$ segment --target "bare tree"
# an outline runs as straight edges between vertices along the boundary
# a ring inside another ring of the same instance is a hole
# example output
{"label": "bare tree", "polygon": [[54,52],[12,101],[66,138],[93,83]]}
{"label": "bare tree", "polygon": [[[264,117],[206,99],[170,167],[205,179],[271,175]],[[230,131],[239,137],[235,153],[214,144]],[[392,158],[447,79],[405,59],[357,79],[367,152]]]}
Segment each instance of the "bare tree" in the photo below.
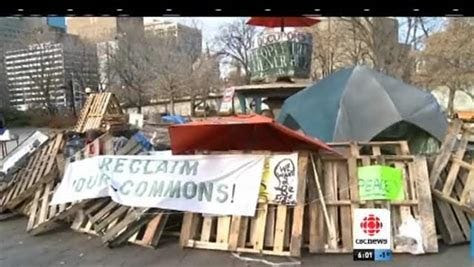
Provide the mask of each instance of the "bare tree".
{"label": "bare tree", "polygon": [[250,81],[249,56],[249,52],[258,33],[257,29],[254,27],[246,24],[246,19],[242,18],[227,24],[220,28],[220,32],[216,38],[217,54],[225,56],[237,63],[242,67],[245,73],[247,82],[248,84]]}
{"label": "bare tree", "polygon": [[[339,68],[348,65],[366,64],[381,72],[400,78],[405,81],[410,82],[414,71],[417,58],[411,49],[420,49],[424,39],[438,29],[439,19],[433,18],[409,17],[394,19],[385,18],[353,17],[342,17],[340,18],[329,18],[311,29],[314,37],[313,62],[313,79],[323,78]],[[399,30],[402,34],[399,39]]]}
{"label": "bare tree", "polygon": [[461,91],[467,94],[472,99],[474,95],[474,25],[464,18],[448,19],[445,30],[429,36],[426,40],[424,49],[421,53],[422,67],[417,76],[418,81],[426,86],[439,87],[445,87],[448,91],[448,112],[451,116],[454,112],[454,100],[456,92]]}
{"label": "bare tree", "polygon": [[155,78],[153,70],[153,63],[150,56],[150,49],[151,47],[144,36],[140,36],[121,37],[118,41],[118,48],[111,56],[108,68],[117,74],[121,84],[112,91],[117,94],[118,97],[128,105],[136,106],[138,108],[138,112],[141,113],[141,107],[147,104],[153,95],[153,83]]}
{"label": "bare tree", "polygon": [[204,111],[204,115],[207,116],[208,115],[207,104],[208,97],[211,93],[215,93],[219,91],[221,87],[221,84],[219,68],[219,55],[209,53],[211,52],[207,48],[207,52],[201,55],[198,59],[193,65],[192,73],[188,83],[189,93],[191,100],[191,115],[195,117],[195,111],[198,106],[203,105]]}
{"label": "bare tree", "polygon": [[152,47],[150,55],[153,61],[152,67],[152,71],[155,78],[154,83],[157,89],[156,94],[157,98],[164,98],[169,99],[171,108],[170,112],[175,115],[175,103],[176,99],[185,95],[187,86],[191,77],[193,69],[192,68],[194,60],[199,53],[188,50],[192,47],[182,43],[177,45],[175,38],[157,35],[149,38],[151,47]]}

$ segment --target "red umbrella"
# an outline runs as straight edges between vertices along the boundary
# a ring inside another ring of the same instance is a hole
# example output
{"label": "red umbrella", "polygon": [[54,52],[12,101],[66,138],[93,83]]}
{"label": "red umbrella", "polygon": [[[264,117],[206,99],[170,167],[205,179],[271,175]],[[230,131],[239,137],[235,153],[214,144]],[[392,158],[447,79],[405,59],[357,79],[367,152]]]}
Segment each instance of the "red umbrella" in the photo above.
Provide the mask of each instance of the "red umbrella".
{"label": "red umbrella", "polygon": [[281,27],[282,32],[285,27],[308,27],[316,24],[322,20],[305,17],[251,17],[247,22],[248,25],[258,26],[271,27]]}

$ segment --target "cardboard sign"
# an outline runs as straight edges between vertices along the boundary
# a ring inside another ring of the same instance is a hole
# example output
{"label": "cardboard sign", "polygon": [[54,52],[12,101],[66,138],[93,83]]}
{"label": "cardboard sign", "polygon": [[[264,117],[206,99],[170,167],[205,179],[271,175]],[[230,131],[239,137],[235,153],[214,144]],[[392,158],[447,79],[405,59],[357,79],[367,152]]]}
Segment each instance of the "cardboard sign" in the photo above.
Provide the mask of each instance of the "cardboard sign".
{"label": "cardboard sign", "polygon": [[249,67],[252,80],[260,80],[269,77],[283,77],[308,78],[310,73],[311,66],[312,44],[312,38],[311,34],[299,32],[267,32],[258,38],[258,46],[250,50],[249,61]]}
{"label": "cardboard sign", "polygon": [[124,205],[138,207],[152,207],[184,211],[224,215],[231,215],[254,216],[262,174],[264,155],[198,155],[186,156],[148,155],[146,156],[100,156],[75,162],[68,165],[61,183],[52,200],[51,205],[75,201],[90,198],[95,198],[109,196],[116,202]]}
{"label": "cardboard sign", "polygon": [[359,196],[360,200],[403,200],[404,196],[402,178],[402,172],[400,169],[378,165],[370,166],[359,167],[358,170]]}

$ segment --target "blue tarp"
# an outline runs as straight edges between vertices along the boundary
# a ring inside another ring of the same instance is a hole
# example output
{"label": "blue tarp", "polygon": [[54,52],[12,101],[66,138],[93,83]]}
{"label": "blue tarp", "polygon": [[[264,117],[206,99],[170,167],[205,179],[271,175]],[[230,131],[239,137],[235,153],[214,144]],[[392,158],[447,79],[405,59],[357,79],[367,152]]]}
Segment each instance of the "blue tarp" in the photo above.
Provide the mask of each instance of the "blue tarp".
{"label": "blue tarp", "polygon": [[178,115],[167,115],[162,117],[162,121],[165,122],[177,124],[183,124],[188,122],[188,119],[185,117]]}

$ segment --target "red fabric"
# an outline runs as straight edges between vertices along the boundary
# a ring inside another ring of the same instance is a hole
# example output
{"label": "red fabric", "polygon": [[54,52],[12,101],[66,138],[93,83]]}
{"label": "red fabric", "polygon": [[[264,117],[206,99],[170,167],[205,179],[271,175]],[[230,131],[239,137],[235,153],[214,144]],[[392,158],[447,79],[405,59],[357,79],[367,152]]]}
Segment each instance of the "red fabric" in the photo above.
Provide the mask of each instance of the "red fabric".
{"label": "red fabric", "polygon": [[191,153],[195,150],[224,151],[233,150],[258,150],[281,151],[310,150],[314,151],[323,150],[335,153],[329,146],[319,140],[290,129],[276,122],[272,119],[258,115],[240,115],[242,116],[224,117],[210,119],[202,121],[196,121],[185,124],[175,125],[170,126],[169,130],[171,142],[171,147],[173,154],[182,154]]}
{"label": "red fabric", "polygon": [[247,21],[248,26],[249,25],[269,27],[306,27],[311,26],[316,24],[321,21],[318,19],[314,19],[306,17],[253,17]]}

